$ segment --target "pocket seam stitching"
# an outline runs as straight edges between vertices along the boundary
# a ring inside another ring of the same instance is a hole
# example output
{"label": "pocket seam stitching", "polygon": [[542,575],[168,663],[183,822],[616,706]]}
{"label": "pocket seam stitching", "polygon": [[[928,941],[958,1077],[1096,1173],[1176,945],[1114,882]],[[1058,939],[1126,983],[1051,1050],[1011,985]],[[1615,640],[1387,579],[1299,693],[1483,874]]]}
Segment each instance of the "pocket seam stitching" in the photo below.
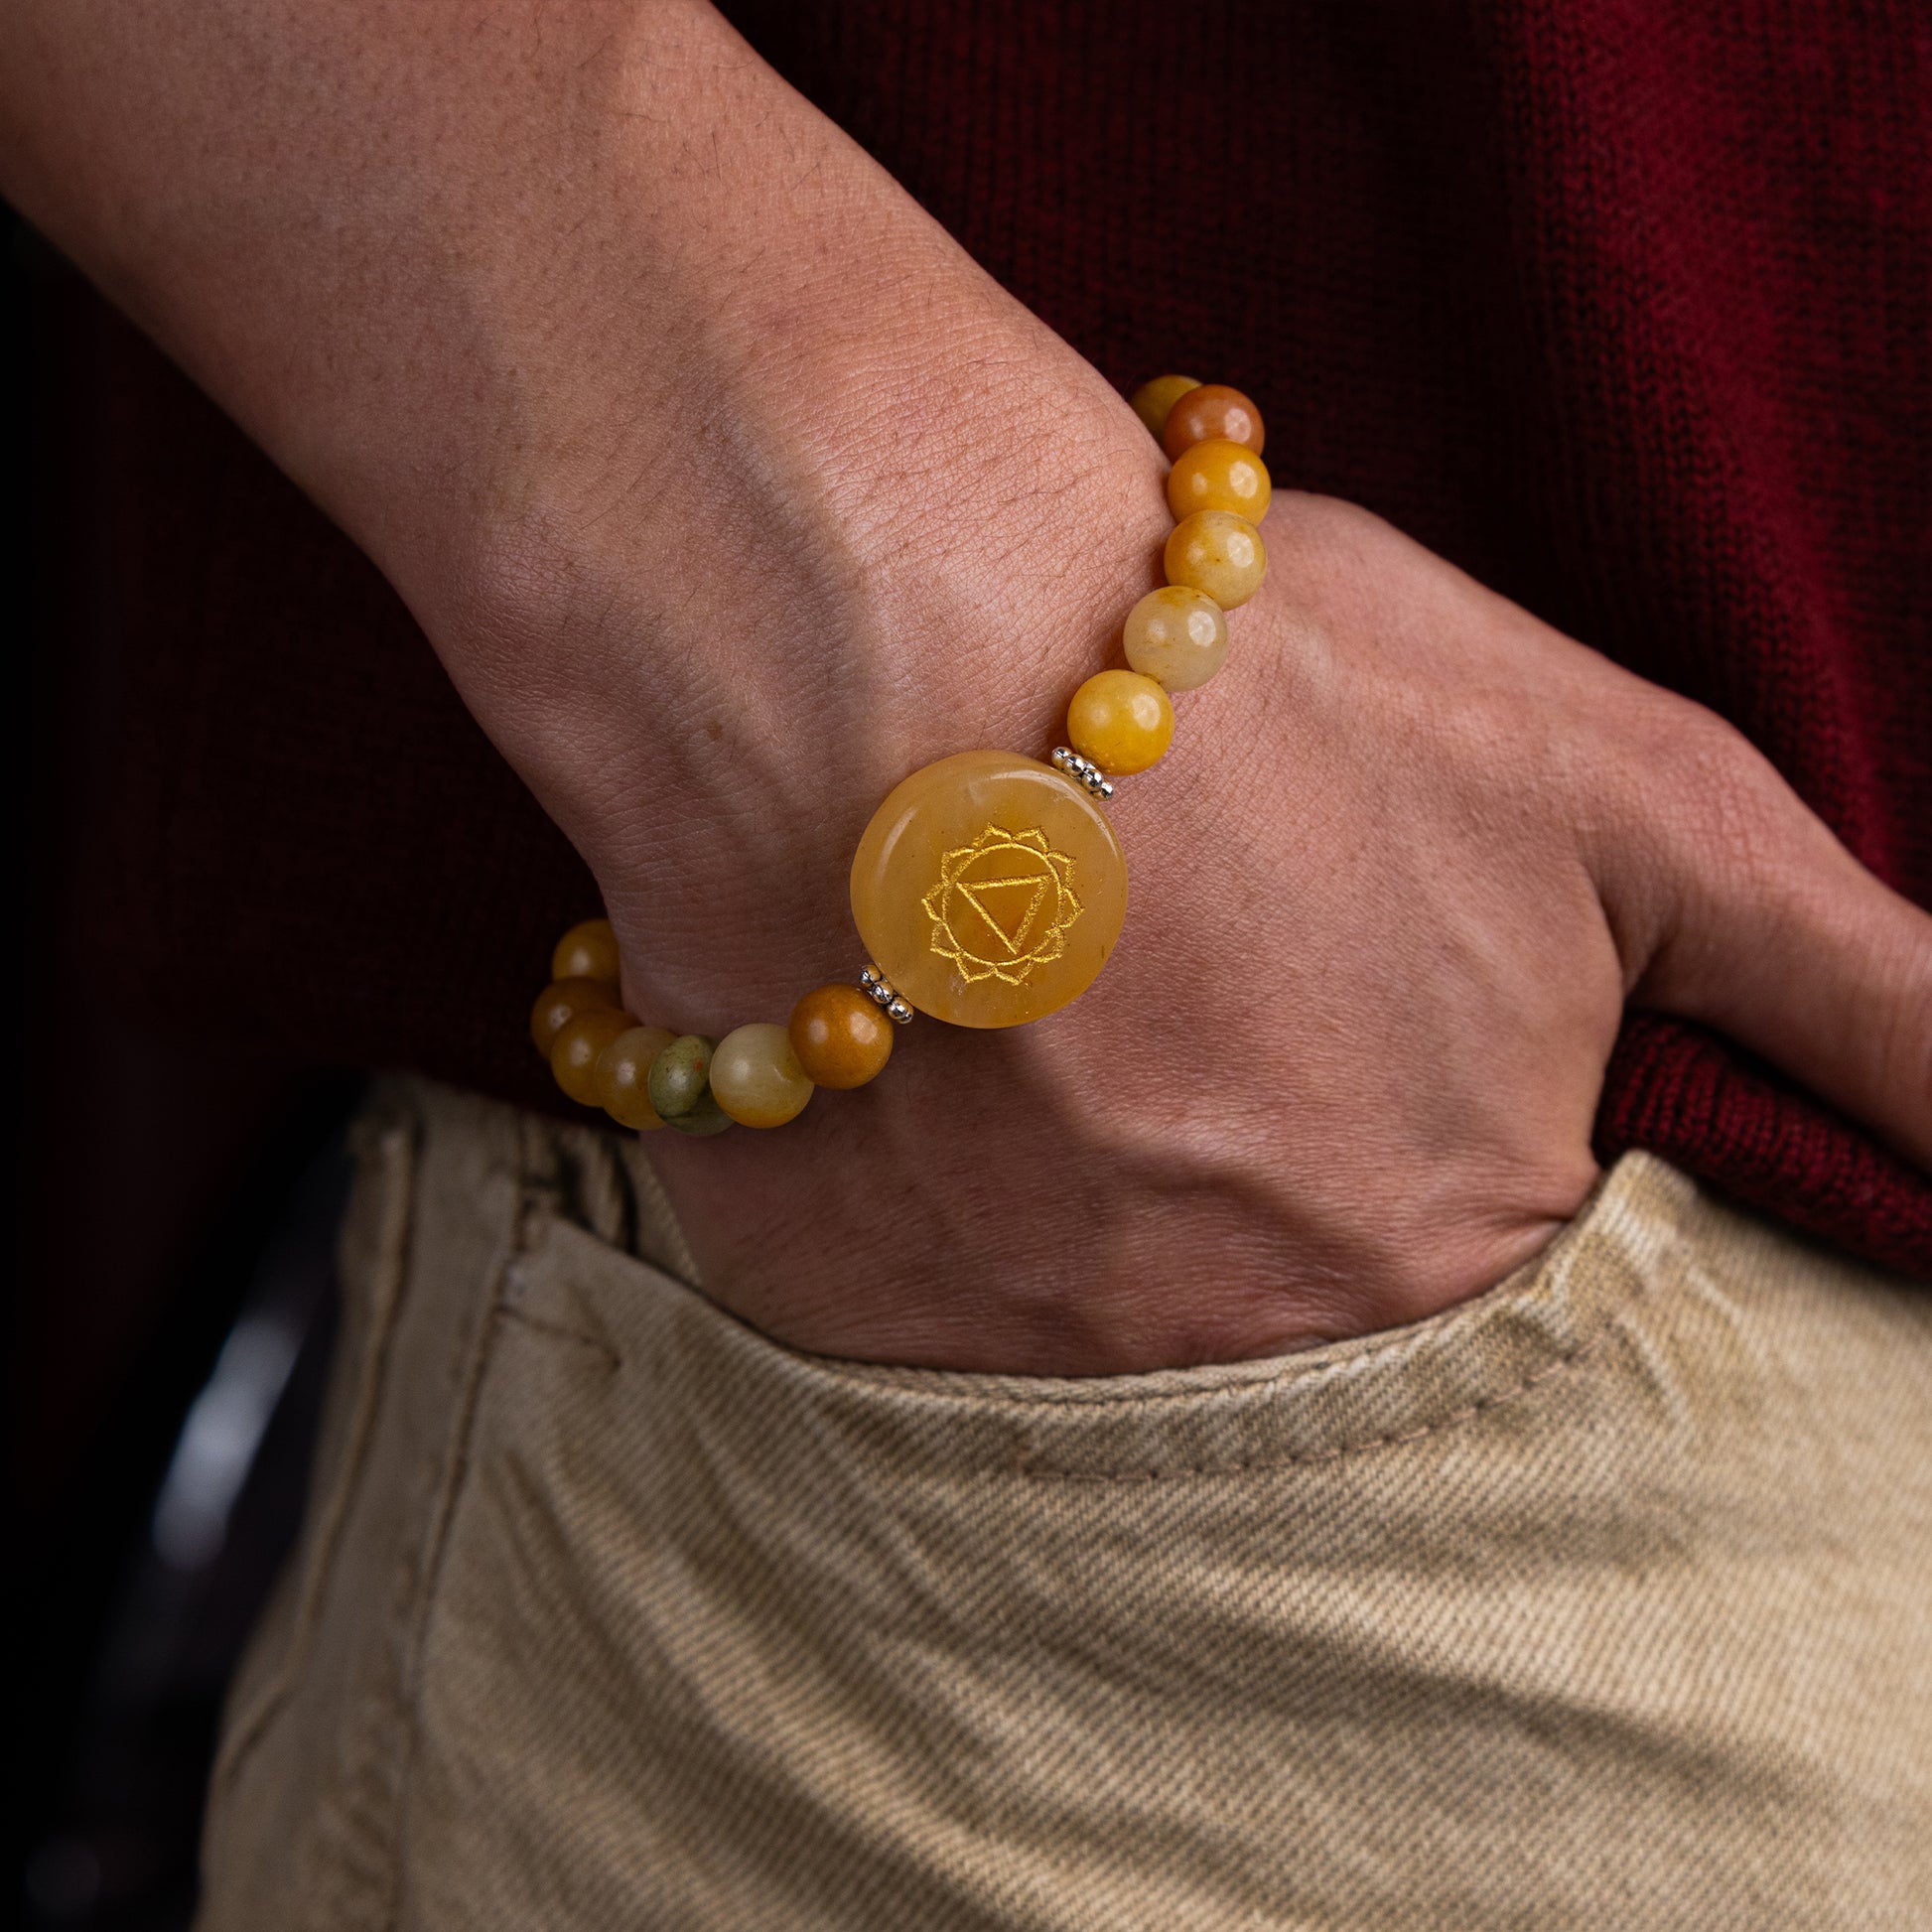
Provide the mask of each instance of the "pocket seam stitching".
{"label": "pocket seam stitching", "polygon": [[1607,1327],[1530,1374],[1523,1382],[1482,1398],[1424,1427],[1296,1454],[1134,1470],[1086,1470],[1039,1468],[1021,1461],[1016,1472],[1035,1482],[1094,1483],[1145,1483],[1188,1477],[1251,1473],[1316,1465],[1372,1450],[1409,1445],[1457,1427],[1486,1412],[1513,1402],[1544,1382],[1585,1362],[1607,1333]]}
{"label": "pocket seam stitching", "polygon": [[[1368,1344],[1338,1360],[1317,1364],[1294,1359],[1269,1375],[1209,1389],[1175,1389],[1101,1395],[1071,1390],[1061,1393],[1017,1393],[912,1387],[893,1379],[893,1370],[873,1374],[876,1365],[814,1359],[823,1372],[849,1385],[855,1383],[920,1401],[1041,1409],[1144,1408],[1162,1404],[1232,1405],[1285,1390],[1301,1394],[1377,1369],[1409,1353],[1440,1349],[1459,1341],[1467,1329],[1503,1319],[1551,1299],[1551,1291],[1564,1285],[1576,1260],[1581,1235],[1588,1227],[1615,1244],[1621,1259],[1630,1259],[1622,1230],[1622,1202],[1611,1199],[1606,1183],[1549,1249],[1526,1265],[1526,1277],[1512,1289],[1507,1278],[1473,1299]],[[1534,1373],[1533,1382],[1570,1365],[1587,1352],[1594,1339],[1574,1346]],[[1519,1386],[1486,1399],[1481,1406],[1493,1406],[1522,1392]],[[1671,1235],[1681,1239],[1681,1225],[1672,1225]],[[1430,1426],[1448,1427],[1457,1416]],[[1335,1452],[1353,1452],[1350,1445]]]}
{"label": "pocket seam stitching", "polygon": [[[1404,1353],[1426,1349],[1457,1338],[1463,1328],[1523,1309],[1544,1286],[1541,1277],[1503,1299],[1500,1285],[1476,1299],[1338,1360],[1323,1364],[1289,1364],[1274,1374],[1217,1388],[1161,1390],[1108,1395],[1008,1393],[908,1387],[864,1372],[874,1365],[821,1363],[833,1376],[919,1400],[1032,1408],[1133,1408],[1172,1403],[1234,1403],[1291,1387],[1300,1392],[1367,1372]],[[1559,1359],[1555,1366],[1565,1366],[1581,1349]],[[1241,1363],[1215,1365],[1224,1369],[1241,1367]]]}

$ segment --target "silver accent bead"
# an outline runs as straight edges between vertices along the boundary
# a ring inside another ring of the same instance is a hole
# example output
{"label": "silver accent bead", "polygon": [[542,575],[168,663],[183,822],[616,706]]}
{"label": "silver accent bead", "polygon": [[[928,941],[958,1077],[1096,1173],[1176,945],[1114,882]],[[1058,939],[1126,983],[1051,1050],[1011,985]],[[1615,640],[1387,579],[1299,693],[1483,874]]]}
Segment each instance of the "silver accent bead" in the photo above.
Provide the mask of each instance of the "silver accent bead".
{"label": "silver accent bead", "polygon": [[1051,763],[1065,775],[1084,785],[1090,795],[1100,799],[1111,799],[1114,794],[1114,785],[1097,764],[1065,746],[1054,748],[1050,758]]}
{"label": "silver accent bead", "polygon": [[897,995],[890,982],[873,966],[868,963],[859,976],[859,987],[897,1024],[905,1025],[913,1018],[914,1010],[907,1003]]}

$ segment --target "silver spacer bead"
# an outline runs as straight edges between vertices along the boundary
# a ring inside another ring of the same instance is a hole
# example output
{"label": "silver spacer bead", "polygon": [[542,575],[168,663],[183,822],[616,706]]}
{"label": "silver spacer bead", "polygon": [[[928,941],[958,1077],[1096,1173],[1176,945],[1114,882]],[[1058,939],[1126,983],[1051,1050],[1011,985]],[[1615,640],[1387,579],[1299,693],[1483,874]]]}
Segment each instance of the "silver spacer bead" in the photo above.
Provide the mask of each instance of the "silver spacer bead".
{"label": "silver spacer bead", "polygon": [[914,1009],[895,992],[894,988],[876,968],[869,964],[862,971],[859,977],[859,987],[898,1025],[908,1024],[914,1015]]}
{"label": "silver spacer bead", "polygon": [[1052,750],[1050,762],[1064,774],[1085,786],[1091,796],[1101,799],[1111,799],[1114,794],[1114,786],[1099,765],[1063,745]]}

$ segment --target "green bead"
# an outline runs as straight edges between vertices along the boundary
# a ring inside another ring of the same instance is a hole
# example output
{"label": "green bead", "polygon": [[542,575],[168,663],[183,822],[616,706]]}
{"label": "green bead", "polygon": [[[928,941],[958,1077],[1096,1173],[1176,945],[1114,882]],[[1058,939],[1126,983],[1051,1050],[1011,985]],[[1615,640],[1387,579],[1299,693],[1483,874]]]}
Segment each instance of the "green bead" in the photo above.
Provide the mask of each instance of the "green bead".
{"label": "green bead", "polygon": [[717,1041],[704,1035],[681,1035],[661,1051],[651,1066],[647,1084],[649,1101],[660,1118],[671,1124],[693,1111],[707,1095],[710,1060]]}
{"label": "green bead", "polygon": [[666,1125],[689,1137],[708,1137],[724,1132],[733,1125],[731,1118],[725,1113],[713,1094],[707,1089],[693,1108],[684,1115],[666,1117]]}

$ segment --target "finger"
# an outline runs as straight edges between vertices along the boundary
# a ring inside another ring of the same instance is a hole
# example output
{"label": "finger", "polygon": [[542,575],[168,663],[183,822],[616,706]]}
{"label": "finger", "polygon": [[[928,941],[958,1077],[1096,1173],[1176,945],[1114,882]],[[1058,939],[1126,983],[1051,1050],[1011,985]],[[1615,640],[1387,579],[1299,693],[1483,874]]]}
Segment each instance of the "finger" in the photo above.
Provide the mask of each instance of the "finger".
{"label": "finger", "polygon": [[1768,1058],[1891,1143],[1920,1166],[1932,1171],[1932,918],[1868,874],[1741,737],[1694,707],[1681,706],[1684,717],[1672,731],[1669,768],[1648,783],[1641,830],[1611,867],[1607,897],[1618,933],[1634,935],[1639,958],[1624,957],[1633,1001],[1708,1024]]}

